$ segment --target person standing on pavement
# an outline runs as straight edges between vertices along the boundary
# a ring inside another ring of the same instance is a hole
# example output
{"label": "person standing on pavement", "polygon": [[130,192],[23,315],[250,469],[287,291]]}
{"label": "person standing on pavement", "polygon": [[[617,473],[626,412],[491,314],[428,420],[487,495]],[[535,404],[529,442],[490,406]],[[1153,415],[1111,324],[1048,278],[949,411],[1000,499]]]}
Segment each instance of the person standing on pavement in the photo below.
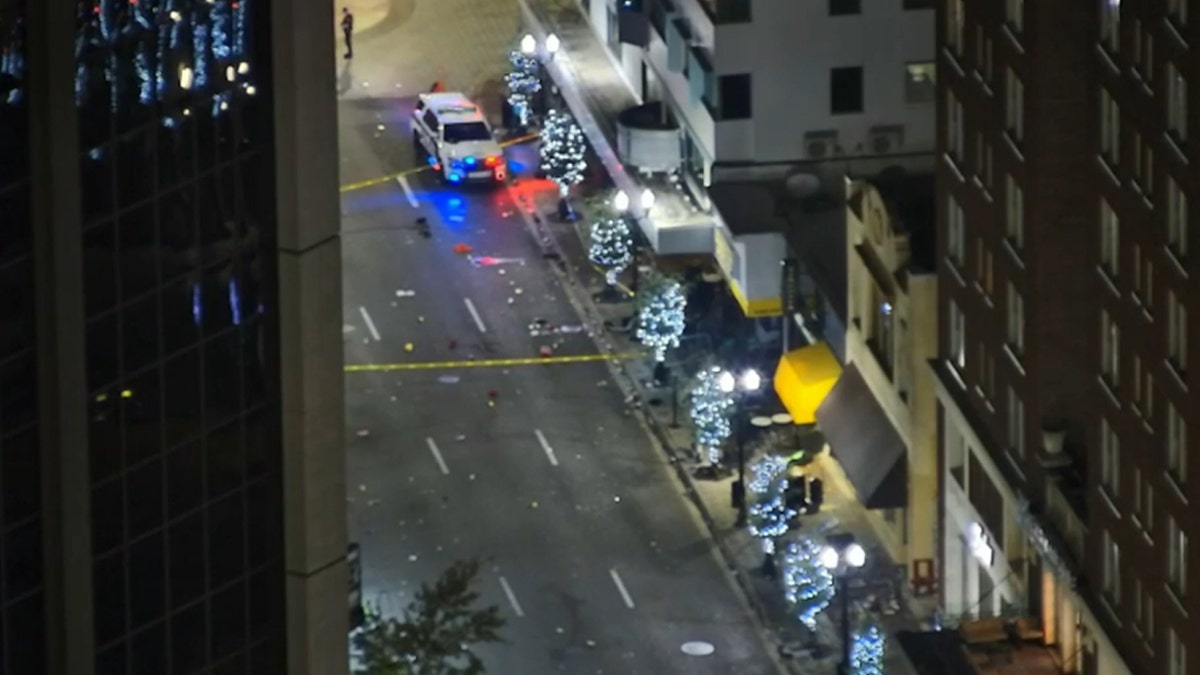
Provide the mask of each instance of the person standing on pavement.
{"label": "person standing on pavement", "polygon": [[352,41],[354,20],[353,15],[348,7],[344,7],[341,22],[341,26],[344,36],[346,47],[345,59],[351,59],[353,55]]}

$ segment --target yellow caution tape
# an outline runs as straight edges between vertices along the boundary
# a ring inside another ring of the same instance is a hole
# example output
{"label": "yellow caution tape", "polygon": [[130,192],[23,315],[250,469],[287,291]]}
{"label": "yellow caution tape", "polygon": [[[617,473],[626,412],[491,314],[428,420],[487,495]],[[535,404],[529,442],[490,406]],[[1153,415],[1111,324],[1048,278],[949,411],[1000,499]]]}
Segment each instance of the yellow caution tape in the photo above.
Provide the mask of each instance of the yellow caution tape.
{"label": "yellow caution tape", "polygon": [[[340,186],[340,192],[345,193],[391,182],[399,178],[429,170],[431,166],[420,166],[374,178]],[[535,133],[500,142],[501,147],[507,147],[536,139],[539,135]]]}
{"label": "yellow caution tape", "polygon": [[508,367],[534,365],[546,365],[593,362],[611,360],[628,360],[646,356],[645,352],[630,352],[617,354],[591,354],[581,355],[479,360],[380,364],[354,364],[344,366],[345,372],[387,372],[403,370],[423,370],[469,368]]}

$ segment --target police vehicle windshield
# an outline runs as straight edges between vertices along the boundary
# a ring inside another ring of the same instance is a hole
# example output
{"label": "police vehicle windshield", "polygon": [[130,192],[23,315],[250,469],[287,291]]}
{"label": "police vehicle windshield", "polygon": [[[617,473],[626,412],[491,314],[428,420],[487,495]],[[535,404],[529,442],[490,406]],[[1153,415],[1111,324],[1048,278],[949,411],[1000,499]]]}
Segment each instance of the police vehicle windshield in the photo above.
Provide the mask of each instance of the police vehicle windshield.
{"label": "police vehicle windshield", "polygon": [[467,123],[462,123],[448,124],[443,127],[444,131],[443,137],[445,142],[452,143],[492,140],[492,136],[486,125],[482,122],[471,122]]}

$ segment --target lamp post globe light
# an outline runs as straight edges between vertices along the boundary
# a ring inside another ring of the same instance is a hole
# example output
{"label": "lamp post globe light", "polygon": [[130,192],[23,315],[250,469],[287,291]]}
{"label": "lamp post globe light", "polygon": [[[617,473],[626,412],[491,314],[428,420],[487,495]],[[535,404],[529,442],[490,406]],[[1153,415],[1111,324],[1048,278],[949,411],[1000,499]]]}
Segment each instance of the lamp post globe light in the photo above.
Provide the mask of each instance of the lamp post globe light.
{"label": "lamp post globe light", "polygon": [[753,369],[748,369],[736,376],[728,370],[723,370],[717,377],[718,388],[725,394],[735,394],[734,433],[738,456],[738,481],[735,488],[738,513],[736,524],[740,528],[747,524],[748,512],[748,503],[745,492],[745,473],[744,412],[742,404],[742,396],[757,392],[761,384],[761,375]]}
{"label": "lamp post globe light", "polygon": [[521,52],[527,55],[532,55],[536,52],[537,44],[536,38],[530,34],[525,34],[520,41],[520,48]]}
{"label": "lamp post globe light", "polygon": [[848,577],[851,570],[863,567],[866,561],[866,553],[862,546],[852,542],[840,550],[828,545],[822,549],[820,559],[822,564],[835,575],[838,585],[838,594],[841,598],[841,646],[842,652],[838,670],[839,675],[851,675],[851,659],[850,606],[848,596]]}
{"label": "lamp post globe light", "polygon": [[613,209],[619,213],[623,214],[629,210],[630,204],[630,200],[628,194],[623,190],[618,190],[613,199]]}
{"label": "lamp post globe light", "polygon": [[648,212],[653,209],[656,202],[656,194],[649,188],[645,188],[640,195],[640,204],[643,211]]}
{"label": "lamp post globe light", "polygon": [[545,43],[545,49],[550,58],[553,58],[559,51],[561,47],[561,42],[557,35],[552,33],[547,36]]}

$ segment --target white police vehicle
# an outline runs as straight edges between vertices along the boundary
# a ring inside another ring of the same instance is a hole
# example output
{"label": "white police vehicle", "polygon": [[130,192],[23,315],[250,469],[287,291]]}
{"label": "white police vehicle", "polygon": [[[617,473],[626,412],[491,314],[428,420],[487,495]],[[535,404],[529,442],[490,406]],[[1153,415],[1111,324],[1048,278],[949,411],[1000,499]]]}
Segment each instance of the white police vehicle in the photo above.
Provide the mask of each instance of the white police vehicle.
{"label": "white police vehicle", "polygon": [[482,110],[462,93],[441,92],[421,94],[413,113],[412,133],[414,146],[419,160],[425,160],[446,182],[459,183],[471,181],[503,182],[507,177],[507,167],[502,149],[496,140]]}

